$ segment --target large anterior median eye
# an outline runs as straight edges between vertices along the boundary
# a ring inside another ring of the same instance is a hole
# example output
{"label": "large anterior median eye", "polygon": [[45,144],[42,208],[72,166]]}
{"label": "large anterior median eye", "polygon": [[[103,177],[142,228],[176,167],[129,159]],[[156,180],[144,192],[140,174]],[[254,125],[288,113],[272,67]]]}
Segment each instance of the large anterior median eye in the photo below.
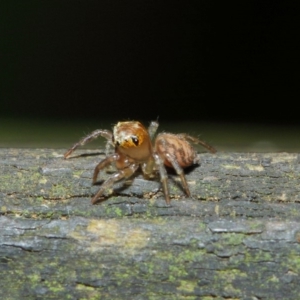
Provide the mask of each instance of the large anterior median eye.
{"label": "large anterior median eye", "polygon": [[132,136],[131,138],[133,143],[137,146],[139,145],[139,140],[136,136]]}

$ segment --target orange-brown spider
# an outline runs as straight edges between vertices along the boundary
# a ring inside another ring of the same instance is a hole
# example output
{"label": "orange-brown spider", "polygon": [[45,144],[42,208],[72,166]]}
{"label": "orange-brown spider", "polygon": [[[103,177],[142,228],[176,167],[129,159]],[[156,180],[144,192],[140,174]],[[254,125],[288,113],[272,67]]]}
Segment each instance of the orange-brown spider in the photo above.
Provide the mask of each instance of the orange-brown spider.
{"label": "orange-brown spider", "polygon": [[[99,129],[94,131],[75,144],[63,155],[66,160],[72,152],[79,146],[81,146],[94,139],[101,136],[107,139],[107,157],[100,162],[95,168],[93,176],[93,185],[97,180],[98,172],[114,163],[118,171],[111,176],[104,182],[99,190],[92,199],[92,203],[95,204],[100,196],[117,181],[128,178],[135,173],[140,166],[144,176],[149,178],[154,176],[157,171],[159,172],[165,197],[166,203],[170,204],[170,198],[167,180],[167,172],[165,166],[172,167],[180,177],[183,188],[188,196],[190,196],[190,191],[184,173],[182,169],[197,163],[199,159],[196,152],[189,142],[198,143],[207,148],[210,152],[215,153],[216,151],[213,147],[198,139],[184,133],[180,134],[162,133],[158,134],[153,143],[152,140],[158,127],[158,122],[154,121],[150,123],[148,130],[138,121],[117,122],[112,131]],[[111,145],[115,147],[115,152],[108,156],[108,150]]]}

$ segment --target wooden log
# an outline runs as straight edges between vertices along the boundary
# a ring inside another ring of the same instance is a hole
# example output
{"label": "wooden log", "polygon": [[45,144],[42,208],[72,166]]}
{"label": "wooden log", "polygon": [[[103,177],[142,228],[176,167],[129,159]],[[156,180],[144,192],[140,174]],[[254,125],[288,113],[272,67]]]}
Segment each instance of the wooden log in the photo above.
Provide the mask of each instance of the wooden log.
{"label": "wooden log", "polygon": [[[1,299],[224,299],[299,299],[300,291],[299,279],[300,269],[300,191],[299,182],[300,172],[299,155],[288,153],[232,153],[200,154],[202,164],[187,171],[187,177],[193,198],[186,198],[174,173],[170,175],[171,207],[166,205],[159,180],[147,181],[139,174],[131,184],[117,185],[113,193],[97,205],[91,205],[90,199],[100,186],[90,186],[94,167],[104,156],[102,151],[81,150],[74,153],[79,156],[63,161],[64,150],[54,149],[0,149],[0,293]],[[110,174],[103,173],[100,178],[106,178]]]}

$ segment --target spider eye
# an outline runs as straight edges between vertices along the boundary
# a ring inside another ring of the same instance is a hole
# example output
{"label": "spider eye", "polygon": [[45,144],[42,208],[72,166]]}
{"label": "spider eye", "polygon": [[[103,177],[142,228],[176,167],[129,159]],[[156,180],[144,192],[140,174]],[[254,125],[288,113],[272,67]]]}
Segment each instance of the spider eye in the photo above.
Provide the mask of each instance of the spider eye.
{"label": "spider eye", "polygon": [[139,140],[136,136],[132,136],[131,138],[133,143],[137,146],[139,145]]}

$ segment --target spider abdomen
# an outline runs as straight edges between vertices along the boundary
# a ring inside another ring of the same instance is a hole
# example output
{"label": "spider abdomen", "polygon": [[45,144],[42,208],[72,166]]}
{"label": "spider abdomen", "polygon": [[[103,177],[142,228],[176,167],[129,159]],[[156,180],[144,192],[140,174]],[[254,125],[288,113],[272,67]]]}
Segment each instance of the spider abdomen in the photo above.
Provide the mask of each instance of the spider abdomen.
{"label": "spider abdomen", "polygon": [[155,143],[155,148],[158,154],[161,154],[165,158],[164,163],[167,167],[172,167],[172,165],[168,159],[168,156],[173,157],[182,168],[185,168],[193,164],[197,163],[197,153],[187,140],[183,136],[167,133],[162,133],[157,136]]}

